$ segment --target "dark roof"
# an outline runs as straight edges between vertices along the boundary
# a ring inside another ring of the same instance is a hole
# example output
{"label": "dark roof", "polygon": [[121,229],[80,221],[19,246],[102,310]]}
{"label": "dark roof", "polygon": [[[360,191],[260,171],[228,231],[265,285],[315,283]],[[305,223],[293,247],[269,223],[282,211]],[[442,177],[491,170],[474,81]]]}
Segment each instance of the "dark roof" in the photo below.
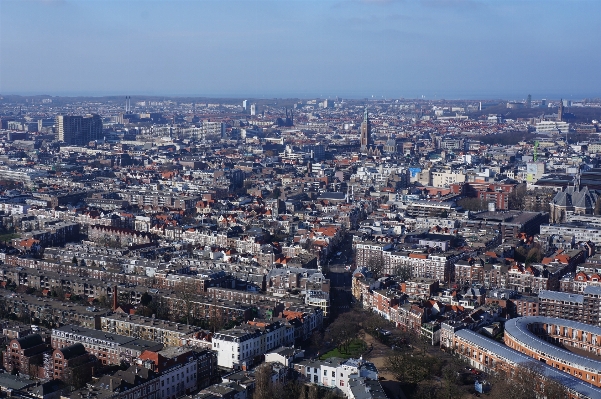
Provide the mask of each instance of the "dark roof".
{"label": "dark roof", "polygon": [[342,192],[324,192],[317,198],[320,200],[330,200],[330,201],[334,200],[341,201],[345,200],[346,196],[346,194]]}
{"label": "dark roof", "polygon": [[68,360],[85,354],[86,350],[84,346],[80,343],[77,343],[72,345],[64,347],[59,350],[62,352],[64,359]]}
{"label": "dark roof", "polygon": [[21,349],[26,349],[34,347],[40,345],[42,345],[44,342],[42,338],[39,334],[31,334],[24,337],[17,339],[17,343],[18,342]]}

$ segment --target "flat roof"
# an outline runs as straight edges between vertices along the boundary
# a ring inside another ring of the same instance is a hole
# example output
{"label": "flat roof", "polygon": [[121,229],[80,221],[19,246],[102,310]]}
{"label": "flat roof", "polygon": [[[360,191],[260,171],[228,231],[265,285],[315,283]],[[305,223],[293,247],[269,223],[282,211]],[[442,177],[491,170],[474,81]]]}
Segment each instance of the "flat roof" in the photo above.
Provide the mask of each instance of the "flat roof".
{"label": "flat roof", "polygon": [[546,299],[558,301],[566,301],[571,302],[584,303],[584,297],[583,295],[567,293],[567,292],[552,291],[546,290],[540,290],[538,295],[539,299]]}

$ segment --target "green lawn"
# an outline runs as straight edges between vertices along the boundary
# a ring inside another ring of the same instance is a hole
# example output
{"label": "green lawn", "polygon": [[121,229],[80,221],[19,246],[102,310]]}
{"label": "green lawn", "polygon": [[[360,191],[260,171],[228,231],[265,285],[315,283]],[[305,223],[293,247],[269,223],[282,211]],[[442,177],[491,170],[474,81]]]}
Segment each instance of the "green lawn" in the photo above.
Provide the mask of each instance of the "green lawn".
{"label": "green lawn", "polygon": [[356,339],[349,345],[348,352],[341,352],[338,348],[334,348],[334,349],[320,356],[320,359],[324,360],[331,357],[336,357],[345,359],[352,358],[358,358],[364,353],[366,349],[366,345],[364,341],[359,339]]}

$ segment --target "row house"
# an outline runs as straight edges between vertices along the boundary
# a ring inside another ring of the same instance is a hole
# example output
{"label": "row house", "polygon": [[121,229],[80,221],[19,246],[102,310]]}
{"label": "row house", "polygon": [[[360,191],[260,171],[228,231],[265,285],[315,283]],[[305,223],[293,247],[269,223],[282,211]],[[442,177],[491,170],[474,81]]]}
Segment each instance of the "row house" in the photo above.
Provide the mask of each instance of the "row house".
{"label": "row house", "polygon": [[85,347],[86,351],[93,355],[104,365],[118,365],[123,361],[130,363],[141,355],[145,350],[158,351],[164,348],[162,344],[135,338],[72,325],[67,325],[52,330],[51,341],[51,345],[53,349],[58,349],[80,343]]}
{"label": "row house", "polygon": [[305,307],[291,307],[283,311],[282,311],[279,318],[274,318],[274,320],[279,320],[284,321],[294,328],[294,338],[295,342],[302,342],[310,338],[314,331],[319,330],[323,327],[324,314],[321,308]]}
{"label": "row house", "polygon": [[601,274],[597,273],[587,273],[583,271],[577,271],[575,274],[569,273],[564,276],[560,281],[560,291],[565,292],[582,294],[587,286],[601,287]]}
{"label": "row house", "polygon": [[121,246],[127,247],[128,246],[144,244],[149,244],[156,241],[157,238],[155,234],[128,229],[109,226],[93,225],[88,228],[88,238],[92,241],[99,243],[115,243]]}
{"label": "row house", "polygon": [[135,362],[140,366],[144,367],[153,371],[159,375],[160,383],[160,387],[159,398],[169,399],[191,394],[199,389],[203,389],[213,383],[218,377],[217,362],[217,358],[214,352],[208,350],[198,351],[191,350],[178,347],[171,347],[157,352],[149,351],[144,351]]}
{"label": "row house", "polygon": [[107,310],[100,310],[93,307],[88,307],[70,303],[60,302],[47,298],[42,298],[26,294],[11,294],[2,297],[7,312],[13,313],[19,317],[29,317],[32,321],[52,326],[56,326],[70,324],[74,324],[92,328],[99,328],[100,324],[100,318],[110,312]]}
{"label": "row house", "polygon": [[164,302],[168,309],[171,316],[175,318],[185,318],[189,317],[199,319],[217,319],[226,322],[234,320],[242,321],[251,320],[253,317],[255,307],[252,305],[247,305],[239,303],[196,295],[191,295],[184,297],[178,296],[174,294],[168,294],[163,296]]}
{"label": "row house", "polygon": [[414,304],[404,304],[392,307],[390,311],[390,321],[394,323],[396,327],[406,331],[413,331],[419,334],[421,334],[422,325],[428,321],[430,316],[430,309]]}
{"label": "row house", "polygon": [[146,317],[116,312],[112,314],[101,317],[100,322],[100,329],[103,331],[117,334],[139,339],[161,343],[166,346],[180,347],[188,337],[201,330],[199,327]]}

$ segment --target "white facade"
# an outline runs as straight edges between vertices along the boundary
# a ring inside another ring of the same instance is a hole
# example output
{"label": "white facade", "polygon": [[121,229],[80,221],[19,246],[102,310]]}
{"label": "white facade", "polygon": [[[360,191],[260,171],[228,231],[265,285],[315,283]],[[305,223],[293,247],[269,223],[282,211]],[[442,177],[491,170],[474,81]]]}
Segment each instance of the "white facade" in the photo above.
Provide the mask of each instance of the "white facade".
{"label": "white facade", "polygon": [[239,369],[244,369],[253,364],[255,357],[263,355],[269,351],[281,346],[285,346],[293,344],[294,340],[294,329],[290,326],[277,322],[271,324],[250,322],[234,329],[225,331],[215,334],[212,340],[213,346],[213,350],[217,352],[217,361],[219,366],[223,367]]}
{"label": "white facade", "polygon": [[560,132],[564,134],[569,131],[569,125],[567,122],[551,121],[542,121],[536,124],[536,132],[556,133]]}
{"label": "white facade", "polygon": [[307,361],[299,363],[296,368],[312,383],[328,387],[340,389],[347,397],[349,393],[349,379],[361,377],[377,380],[378,376],[377,370],[373,364],[362,359],[349,359],[341,363],[332,362],[328,359],[323,361]]}
{"label": "white facade", "polygon": [[164,399],[175,399],[197,389],[197,361],[191,356],[186,364],[179,364],[163,372],[160,377],[161,389],[159,398]]}

